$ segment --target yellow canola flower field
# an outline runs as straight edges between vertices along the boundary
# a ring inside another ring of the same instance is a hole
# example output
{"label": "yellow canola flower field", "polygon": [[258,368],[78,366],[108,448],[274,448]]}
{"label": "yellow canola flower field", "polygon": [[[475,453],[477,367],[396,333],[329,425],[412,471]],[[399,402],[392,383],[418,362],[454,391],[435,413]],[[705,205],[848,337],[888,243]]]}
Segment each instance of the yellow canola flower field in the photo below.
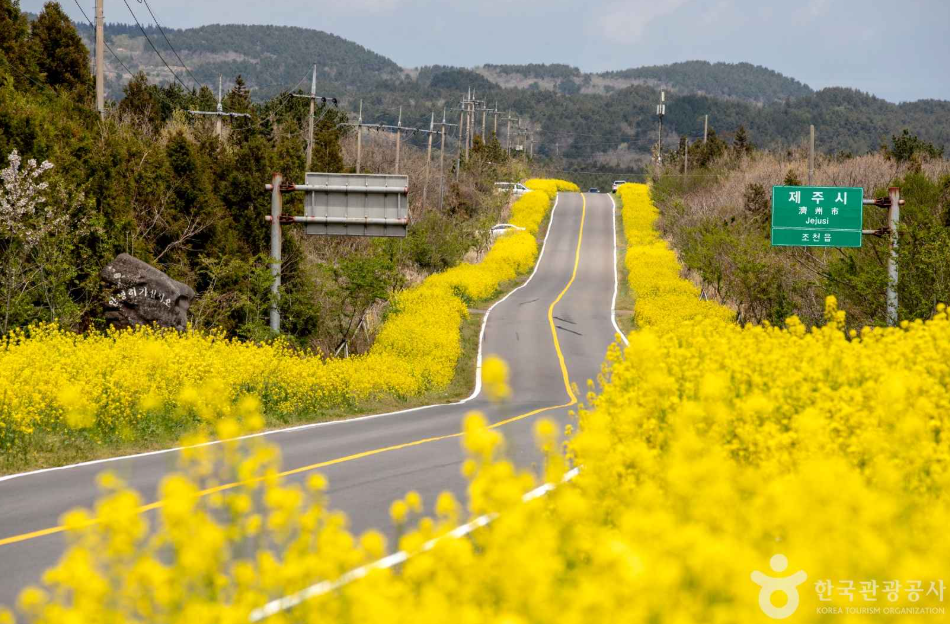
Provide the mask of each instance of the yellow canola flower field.
{"label": "yellow canola flower field", "polygon": [[[787,617],[787,622],[939,622],[948,597],[950,450],[950,317],[942,306],[930,320],[846,334],[833,298],[827,302],[827,325],[809,329],[792,317],[784,327],[734,325],[728,311],[711,304],[687,305],[675,255],[662,244],[652,226],[657,215],[645,186],[627,185],[620,189],[632,284],[636,284],[639,327],[624,352],[611,347],[598,395],[592,392],[564,452],[553,423],[539,420],[534,431],[547,463],[542,477],[519,471],[504,458],[502,433],[475,414],[466,419],[464,433],[470,514],[497,513],[497,520],[462,539],[447,538],[424,550],[423,544],[463,520],[457,501],[445,493],[435,501],[433,518],[420,518],[423,501],[412,491],[391,506],[391,515],[403,534],[398,545],[413,555],[397,569],[373,569],[365,576],[263,620],[274,623],[303,622],[418,623],[765,622]],[[244,622],[264,603],[378,559],[387,550],[381,533],[349,534],[344,517],[326,510],[323,478],[311,476],[305,488],[280,483],[276,451],[256,440],[194,449],[185,456],[181,474],[165,479],[155,529],[136,510],[142,501],[113,478],[103,477],[104,496],[94,511],[69,514],[71,549],[40,587],[23,592],[20,604],[28,622]],[[205,399],[219,413],[218,434],[230,438],[240,422],[255,423],[258,404],[250,397],[233,407],[210,396]],[[543,480],[558,487],[525,503],[520,496]],[[505,367],[493,362],[487,375],[503,397]],[[200,489],[234,481],[241,485],[205,496]],[[562,482],[568,460],[581,468],[576,479]]]}
{"label": "yellow canola flower field", "polygon": [[315,414],[328,409],[349,408],[364,400],[388,396],[405,398],[444,388],[451,382],[461,350],[460,323],[468,317],[467,304],[493,297],[502,284],[530,270],[539,254],[536,233],[557,192],[529,192],[513,204],[511,222],[526,229],[501,236],[479,264],[464,263],[392,296],[391,308],[369,353],[346,359],[330,359],[294,351],[282,342],[259,344],[230,340],[213,333],[189,332],[183,334],[146,329],[77,335],[52,326],[38,326],[0,338],[0,452],[24,452],[39,435],[87,435],[95,439],[147,439],[155,429],[188,430],[207,417],[193,404],[197,389],[211,387],[231,401],[249,393],[259,397],[271,422],[280,422],[290,415]]}

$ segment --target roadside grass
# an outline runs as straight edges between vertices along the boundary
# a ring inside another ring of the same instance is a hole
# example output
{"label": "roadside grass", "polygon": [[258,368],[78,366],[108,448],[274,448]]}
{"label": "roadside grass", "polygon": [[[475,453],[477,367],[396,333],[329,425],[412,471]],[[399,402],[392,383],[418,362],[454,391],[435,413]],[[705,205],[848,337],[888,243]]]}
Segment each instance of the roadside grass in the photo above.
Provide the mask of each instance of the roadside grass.
{"label": "roadside grass", "polygon": [[[108,438],[95,440],[79,432],[51,434],[37,431],[29,447],[9,452],[0,453],[0,476],[91,461],[163,450],[175,447],[184,435],[195,431],[195,420],[189,419],[162,418],[149,420],[146,431],[137,430],[124,436],[120,432]],[[486,311],[490,306],[527,281],[529,275],[523,275],[502,284],[491,299],[477,302],[477,307],[470,309],[470,316],[462,322],[460,329],[462,350],[451,382],[445,388],[409,398],[380,397],[359,402],[349,406],[289,415],[264,414],[266,429],[273,430],[304,424],[326,422],[460,401],[471,395],[474,388],[480,334]],[[542,221],[537,234],[539,250],[550,223],[550,210]]]}
{"label": "roadside grass", "polygon": [[625,261],[627,245],[622,217],[623,202],[618,193],[612,196],[616,205],[615,217],[616,233],[615,237],[617,250],[616,262],[618,275],[617,296],[615,307],[616,320],[618,325],[625,335],[637,329],[635,318],[635,298],[629,286],[628,277],[629,273]]}

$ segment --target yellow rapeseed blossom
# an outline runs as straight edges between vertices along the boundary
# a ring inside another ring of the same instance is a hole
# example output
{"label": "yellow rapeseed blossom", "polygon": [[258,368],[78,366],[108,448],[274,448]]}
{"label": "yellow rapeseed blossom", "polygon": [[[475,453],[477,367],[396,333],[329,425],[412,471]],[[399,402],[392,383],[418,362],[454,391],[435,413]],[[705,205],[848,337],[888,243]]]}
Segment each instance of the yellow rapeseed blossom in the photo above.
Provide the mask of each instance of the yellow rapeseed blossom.
{"label": "yellow rapeseed blossom", "polygon": [[[411,556],[397,568],[372,570],[337,589],[314,596],[265,622],[424,624],[502,622],[644,622],[765,622],[767,609],[797,606],[792,622],[923,621],[945,608],[950,540],[950,439],[950,316],[942,305],[932,319],[847,334],[835,302],[827,301],[825,326],[809,328],[793,317],[784,326],[737,326],[726,308],[693,299],[673,252],[658,241],[648,187],[628,184],[620,189],[632,285],[636,288],[639,330],[631,334],[627,349],[610,349],[600,391],[580,413],[568,455],[580,470],[574,479],[563,483],[557,426],[542,419],[533,429],[547,460],[542,470],[519,471],[505,456],[501,430],[476,413],[463,422],[470,513],[495,520],[460,539],[446,538],[427,548],[426,540],[446,535],[462,518],[451,494],[437,497],[434,518],[410,523],[410,495],[394,503],[392,514],[403,530],[399,544]],[[117,520],[137,504],[116,479],[106,479],[104,498],[93,511],[71,517],[70,549],[38,589],[27,590],[20,600],[28,622],[246,622],[255,608],[368,563],[382,555],[381,534],[350,535],[344,517],[325,508],[323,494],[264,477],[278,469],[278,457],[257,438],[242,441],[233,458],[224,444],[207,448],[202,457],[185,458],[181,474],[166,478],[154,527]],[[217,500],[197,493],[256,458],[243,486]],[[522,498],[542,481],[557,485],[543,497]],[[766,585],[792,578],[792,592],[770,594]],[[278,528],[264,533],[247,524],[271,526],[276,515]],[[227,404],[199,408],[230,415]]]}
{"label": "yellow rapeseed blossom", "polygon": [[[387,316],[368,354],[340,360],[293,351],[284,341],[262,344],[228,339],[216,333],[162,331],[146,328],[77,335],[52,325],[38,325],[0,338],[0,452],[20,451],[31,443],[37,430],[54,434],[70,429],[83,429],[95,440],[146,436],[158,422],[186,430],[226,412],[241,421],[253,413],[259,421],[247,424],[252,429],[263,427],[260,410],[279,424],[291,415],[314,414],[333,408],[350,408],[365,400],[386,397],[408,398],[446,387],[453,378],[461,349],[460,325],[468,315],[467,305],[493,297],[503,284],[530,270],[538,256],[537,230],[550,209],[558,187],[570,183],[546,181],[553,194],[531,191],[513,203],[511,222],[526,229],[500,237],[479,264],[463,263],[394,295]],[[233,406],[208,409],[207,395],[221,393]],[[218,435],[229,438],[234,425]]]}

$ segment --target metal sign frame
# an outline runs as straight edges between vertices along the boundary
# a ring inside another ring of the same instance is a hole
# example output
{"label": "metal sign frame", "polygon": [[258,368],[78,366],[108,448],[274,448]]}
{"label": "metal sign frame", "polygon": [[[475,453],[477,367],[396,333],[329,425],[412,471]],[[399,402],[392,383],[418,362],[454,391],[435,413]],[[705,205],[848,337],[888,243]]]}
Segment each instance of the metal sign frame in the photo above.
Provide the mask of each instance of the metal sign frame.
{"label": "metal sign frame", "polygon": [[306,173],[306,185],[297,185],[296,190],[306,191],[305,201],[306,231],[308,235],[390,237],[406,237],[409,213],[408,206],[408,175],[367,174]]}

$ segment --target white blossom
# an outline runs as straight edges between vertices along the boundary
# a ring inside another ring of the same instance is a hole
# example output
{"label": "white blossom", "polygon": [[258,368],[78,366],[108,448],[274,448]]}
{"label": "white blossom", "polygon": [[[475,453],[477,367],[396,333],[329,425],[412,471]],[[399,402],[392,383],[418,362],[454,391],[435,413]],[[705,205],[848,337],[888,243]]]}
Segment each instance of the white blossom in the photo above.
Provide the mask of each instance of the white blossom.
{"label": "white blossom", "polygon": [[67,218],[65,214],[58,215],[52,206],[47,205],[41,210],[37,209],[48,201],[44,193],[49,187],[49,183],[38,179],[54,166],[48,160],[38,164],[35,159],[30,159],[22,169],[22,159],[16,149],[8,155],[9,166],[0,171],[0,179],[2,183],[0,190],[0,237],[10,240],[21,240],[29,247],[35,246],[47,233],[64,224]]}

